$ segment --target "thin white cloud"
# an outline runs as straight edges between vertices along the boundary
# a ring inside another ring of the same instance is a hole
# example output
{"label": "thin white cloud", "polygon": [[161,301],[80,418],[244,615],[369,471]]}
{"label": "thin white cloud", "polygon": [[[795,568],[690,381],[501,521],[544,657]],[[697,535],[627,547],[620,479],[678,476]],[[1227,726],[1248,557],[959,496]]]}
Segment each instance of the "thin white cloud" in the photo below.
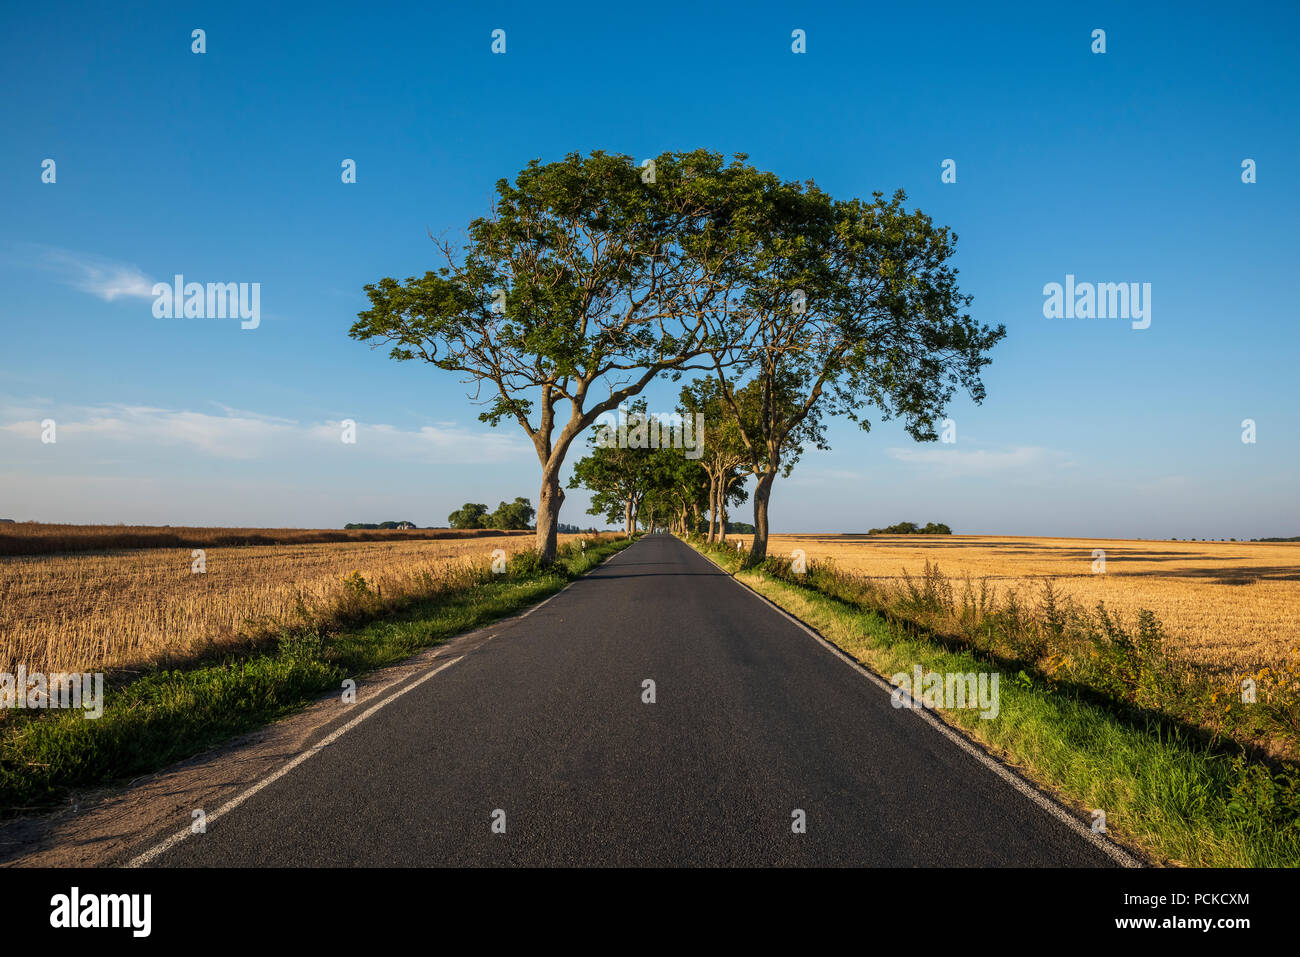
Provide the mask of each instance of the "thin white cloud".
{"label": "thin white cloud", "polygon": [[101,256],[52,247],[40,246],[34,248],[43,267],[60,275],[64,281],[75,288],[110,302],[120,298],[153,298],[152,289],[155,281],[147,276],[140,268],[132,264],[112,260]]}
{"label": "thin white cloud", "polygon": [[[425,426],[412,430],[385,424],[356,422],[356,447],[385,458],[404,459],[462,464],[487,464],[507,461],[535,454],[528,444],[511,433],[498,430],[472,432],[455,426]],[[331,421],[312,426],[310,433],[323,443],[340,444],[343,427],[342,421]]]}
{"label": "thin white cloud", "polygon": [[961,449],[944,446],[894,448],[886,449],[888,456],[898,461],[950,473],[977,474],[1036,471],[1051,467],[1063,467],[1068,465],[1068,457],[1063,453],[1040,446],[1020,446],[1002,450],[986,449]]}
{"label": "thin white cloud", "polygon": [[450,464],[489,464],[524,459],[533,451],[524,440],[506,433],[468,430],[453,426],[427,426],[411,429],[380,423],[356,422],[356,445],[344,444],[342,421],[308,423],[224,407],[221,414],[118,404],[95,407],[50,408],[34,418],[30,403],[0,406],[0,432],[39,442],[42,418],[55,419],[60,447],[75,444],[97,454],[110,454],[132,447],[182,447],[212,458],[240,460],[316,454],[354,448],[368,459]]}

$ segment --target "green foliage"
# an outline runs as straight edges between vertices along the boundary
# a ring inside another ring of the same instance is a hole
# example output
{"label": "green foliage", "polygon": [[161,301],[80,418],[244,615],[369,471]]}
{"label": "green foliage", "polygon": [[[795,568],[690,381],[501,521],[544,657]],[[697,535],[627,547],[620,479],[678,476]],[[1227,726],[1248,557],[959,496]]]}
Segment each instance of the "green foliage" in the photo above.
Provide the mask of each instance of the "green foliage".
{"label": "green foliage", "polygon": [[[568,488],[586,487],[592,494],[588,514],[603,516],[608,523],[625,526],[630,516],[635,516],[644,497],[651,464],[649,450],[626,448],[602,440],[601,426],[596,426],[588,436],[589,453],[575,463]],[[645,399],[631,401],[627,409],[629,415],[646,413]]]}
{"label": "green foliage", "polygon": [[528,498],[518,497],[512,502],[501,502],[495,511],[489,513],[487,505],[482,503],[466,503],[448,516],[449,525],[455,529],[476,529],[525,530],[529,528],[535,511]]}
{"label": "green foliage", "polygon": [[[787,183],[755,173],[750,208],[758,241],[735,266],[744,290],[741,307],[728,312],[716,339],[723,344],[717,370],[734,419],[742,428],[751,468],[760,479],[754,498],[756,535],[748,561],[761,563],[766,551],[767,508],[771,484],[787,458],[808,445],[827,449],[824,421],[841,415],[868,431],[872,417],[901,419],[906,431],[918,441],[936,441],[935,427],[956,390],[963,389],[978,403],[985,395],[979,372],[990,362],[987,353],[1005,334],[1004,328],[977,325],[966,312],[971,298],[958,291],[954,267],[955,236],[919,211],[906,211],[901,190],[888,200],[876,192],[871,200],[836,200],[810,183]],[[752,390],[750,410],[740,399],[745,389]]]}
{"label": "green foliage", "polygon": [[511,503],[501,502],[495,512],[486,519],[486,527],[505,530],[518,530],[529,529],[535,510],[528,499],[524,497],[518,497]]}
{"label": "green foliage", "polygon": [[928,523],[923,527],[911,522],[902,522],[891,526],[870,529],[868,534],[883,534],[892,535],[915,534],[933,534],[948,535],[952,534],[950,527],[942,523]]}
{"label": "green foliage", "polygon": [[486,504],[478,503],[465,503],[461,508],[451,513],[448,517],[450,527],[457,529],[480,529],[493,527],[488,523],[488,508]]}
{"label": "green foliage", "polygon": [[[838,201],[811,182],[786,182],[735,157],[698,150],[656,156],[652,183],[634,158],[597,151],[551,163],[532,162],[514,178],[499,180],[492,213],[471,222],[463,249],[440,243],[446,266],[400,282],[390,277],[364,287],[370,302],[349,333],[360,341],[389,346],[392,359],[421,361],[468,377],[485,407],[479,418],[493,425],[512,418],[531,439],[543,469],[538,536],[548,541],[559,514],[558,476],[571,444],[602,415],[639,394],[655,377],[705,369],[716,376],[715,394],[696,397],[721,413],[713,421],[724,445],[744,447],[743,466],[756,477],[754,561],[763,557],[771,482],[789,471],[805,446],[827,449],[825,422],[841,414],[868,430],[870,414],[899,419],[918,442],[937,439],[934,427],[957,388],[982,401],[981,369],[1006,330],[973,323],[951,265],[956,237],[919,211],[904,209],[905,194]],[[706,465],[707,481],[651,483],[647,502],[657,521],[710,503],[722,472],[740,465]],[[593,507],[613,520],[638,504],[602,476],[583,475],[598,498]]]}
{"label": "green foliage", "polygon": [[640,393],[659,373],[679,373],[712,346],[706,313],[725,309],[729,297],[723,267],[748,234],[736,224],[731,185],[742,166],[739,160],[727,165],[720,154],[699,150],[655,157],[655,183],[643,182],[641,165],[631,157],[597,151],[585,156],[575,153],[553,163],[530,162],[513,180],[499,180],[491,214],[471,221],[463,248],[439,244],[447,265],[401,282],[389,277],[364,287],[370,303],[349,331],[354,339],[390,347],[389,356],[398,361],[420,359],[442,370],[466,375],[485,407],[479,418],[493,425],[512,419],[524,430],[537,451],[543,474],[539,537],[549,541],[563,495],[553,493],[570,444],[603,414]]}

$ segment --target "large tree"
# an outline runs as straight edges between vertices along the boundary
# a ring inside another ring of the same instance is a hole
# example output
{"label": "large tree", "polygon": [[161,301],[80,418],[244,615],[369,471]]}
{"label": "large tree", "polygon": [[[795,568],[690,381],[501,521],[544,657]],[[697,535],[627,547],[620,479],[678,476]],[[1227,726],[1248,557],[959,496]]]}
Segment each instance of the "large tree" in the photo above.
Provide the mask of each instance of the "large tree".
{"label": "large tree", "polygon": [[985,396],[979,372],[990,360],[986,354],[1005,334],[1005,328],[977,325],[965,311],[971,300],[957,290],[957,270],[950,265],[957,237],[919,211],[906,211],[902,190],[889,199],[836,201],[812,184],[786,183],[756,171],[743,179],[755,182],[764,199],[751,205],[748,221],[759,240],[736,265],[743,273],[743,307],[720,317],[725,327],[717,330],[716,372],[723,400],[739,428],[756,481],[753,498],[755,538],[746,561],[754,565],[766,558],[769,502],[773,482],[789,462],[791,454],[810,440],[825,449],[823,421],[843,415],[869,431],[872,410],[883,419],[900,418],[909,434],[918,441],[936,440],[935,426],[958,387],[966,390],[977,403]]}
{"label": "large tree", "polygon": [[630,157],[599,152],[547,164],[533,161],[512,182],[500,180],[491,214],[472,221],[463,247],[438,242],[446,266],[400,282],[389,277],[364,287],[372,306],[360,313],[349,334],[359,340],[391,345],[390,356],[399,361],[418,359],[464,376],[485,408],[479,418],[493,426],[513,418],[529,437],[542,469],[535,544],[543,562],[555,558],[557,521],[564,496],[559,475],[569,447],[600,415],[641,392],[658,374],[679,373],[716,344],[710,335],[726,328],[725,315],[734,304],[732,263],[737,249],[755,238],[738,218],[731,183],[742,169],[743,156],[726,165],[720,154],[702,151],[659,155],[651,168],[641,168]]}

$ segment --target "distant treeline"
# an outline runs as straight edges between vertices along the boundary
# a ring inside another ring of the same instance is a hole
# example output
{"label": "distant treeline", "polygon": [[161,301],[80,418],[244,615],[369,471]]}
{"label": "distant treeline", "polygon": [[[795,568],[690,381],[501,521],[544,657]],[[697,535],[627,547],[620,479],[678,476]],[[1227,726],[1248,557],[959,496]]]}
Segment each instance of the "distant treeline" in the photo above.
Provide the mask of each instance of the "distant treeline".
{"label": "distant treeline", "polygon": [[415,524],[408,521],[386,521],[379,523],[348,523],[343,527],[348,530],[360,529],[369,530],[398,529],[410,530],[418,528]]}
{"label": "distant treeline", "polygon": [[407,539],[424,540],[478,537],[511,533],[491,530],[413,529],[297,529],[45,524],[32,522],[4,523],[0,538],[0,555],[32,555],[101,550],[158,548],[194,548],[327,543]]}
{"label": "distant treeline", "polygon": [[869,530],[869,534],[885,534],[894,535],[915,534],[952,535],[950,527],[942,523],[928,523],[923,527],[911,522],[902,522],[897,524],[883,528],[873,528]]}

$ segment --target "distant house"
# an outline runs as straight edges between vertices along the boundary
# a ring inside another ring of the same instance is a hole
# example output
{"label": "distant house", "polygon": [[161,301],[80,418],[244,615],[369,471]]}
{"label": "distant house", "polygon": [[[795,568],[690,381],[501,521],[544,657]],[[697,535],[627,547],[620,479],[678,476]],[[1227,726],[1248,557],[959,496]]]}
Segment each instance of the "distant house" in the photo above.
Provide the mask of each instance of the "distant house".
{"label": "distant house", "polygon": [[12,524],[17,522],[15,520],[6,518],[0,518],[0,523],[8,523]]}
{"label": "distant house", "polygon": [[406,521],[404,521],[397,524],[396,528],[400,530],[412,530],[417,528],[416,524]]}

